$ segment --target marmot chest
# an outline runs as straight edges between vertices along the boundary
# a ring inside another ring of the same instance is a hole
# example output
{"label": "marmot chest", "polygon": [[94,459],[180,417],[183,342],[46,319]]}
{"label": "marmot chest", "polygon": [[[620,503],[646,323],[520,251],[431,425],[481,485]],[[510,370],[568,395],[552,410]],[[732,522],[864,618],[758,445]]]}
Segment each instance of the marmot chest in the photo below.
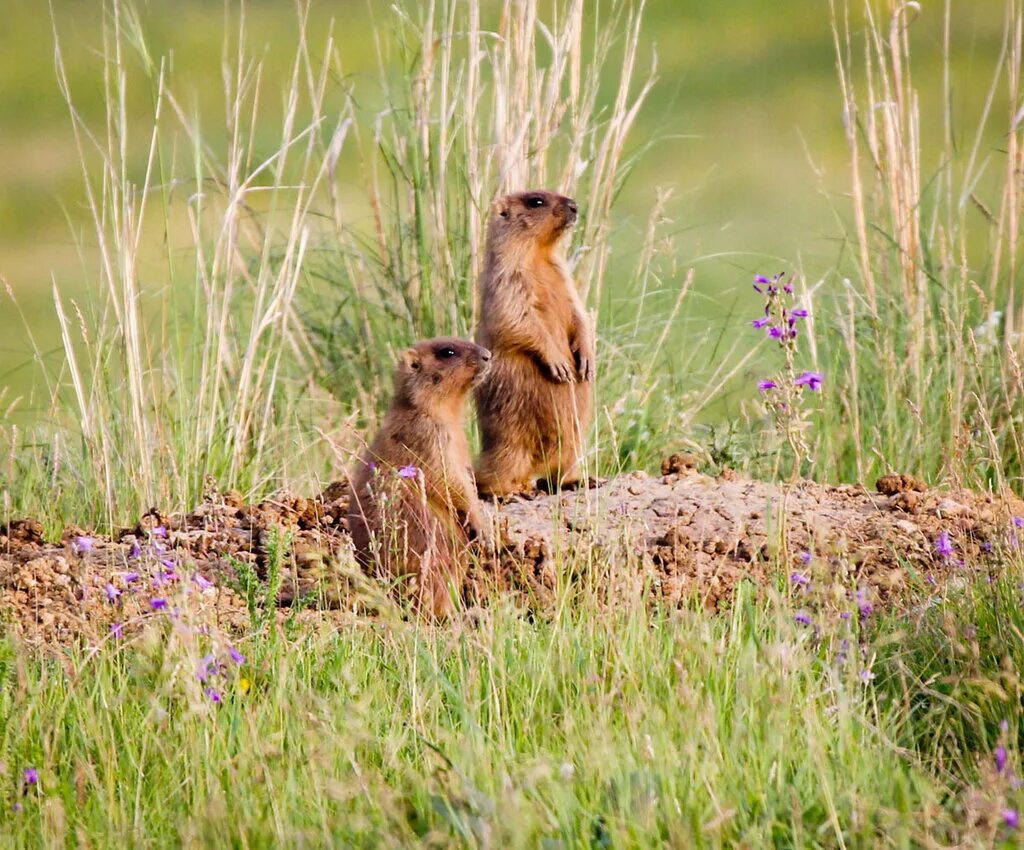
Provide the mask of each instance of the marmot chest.
{"label": "marmot chest", "polygon": [[532,283],[533,307],[536,313],[550,330],[566,332],[572,320],[573,303],[575,295],[572,284],[560,270],[552,266],[547,266],[534,272]]}

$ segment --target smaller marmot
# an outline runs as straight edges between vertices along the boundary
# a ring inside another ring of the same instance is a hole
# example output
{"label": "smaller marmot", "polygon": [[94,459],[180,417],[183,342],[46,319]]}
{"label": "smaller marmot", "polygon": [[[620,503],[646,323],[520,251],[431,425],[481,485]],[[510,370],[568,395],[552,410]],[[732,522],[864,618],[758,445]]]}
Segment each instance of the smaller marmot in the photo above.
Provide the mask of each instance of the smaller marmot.
{"label": "smaller marmot", "polygon": [[464,430],[464,409],[469,393],[488,371],[491,352],[471,342],[457,339],[435,339],[419,343],[402,354],[396,370],[394,396],[382,426],[353,475],[348,520],[357,558],[365,568],[375,567],[390,579],[406,576],[414,578],[414,602],[418,608],[440,618],[453,611],[452,592],[460,592],[472,539],[487,540],[472,471],[469,449]]}
{"label": "smaller marmot", "polygon": [[578,482],[578,463],[585,433],[590,423],[595,362],[594,336],[590,321],[567,268],[559,245],[577,219],[577,205],[571,198],[541,190],[511,194],[494,202],[487,233],[485,265],[480,280],[480,320],[475,338],[494,353],[490,374],[475,392],[482,438],[482,452],[477,468],[477,482],[482,495],[502,496],[533,489],[538,478],[558,487]]}

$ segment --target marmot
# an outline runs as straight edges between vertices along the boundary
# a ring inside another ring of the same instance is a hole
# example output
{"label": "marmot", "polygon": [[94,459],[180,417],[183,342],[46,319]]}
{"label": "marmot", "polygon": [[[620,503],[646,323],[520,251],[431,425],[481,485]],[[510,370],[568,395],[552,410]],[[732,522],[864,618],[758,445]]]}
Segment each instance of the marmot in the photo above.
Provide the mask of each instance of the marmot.
{"label": "marmot", "polygon": [[578,482],[578,463],[584,435],[590,423],[595,362],[594,337],[590,321],[559,249],[562,238],[577,220],[577,204],[570,198],[547,191],[527,191],[506,196],[494,203],[487,233],[485,265],[480,280],[480,320],[475,339],[493,352],[492,369],[475,393],[482,438],[482,452],[477,469],[477,484],[482,495],[501,496],[532,489],[539,477],[554,486],[566,486]]}
{"label": "marmot", "polygon": [[451,586],[459,592],[466,571],[470,540],[487,540],[472,471],[469,449],[463,427],[465,402],[471,390],[488,371],[491,352],[471,342],[457,339],[435,339],[419,343],[402,354],[396,370],[394,396],[382,426],[353,475],[348,521],[358,560],[365,567],[376,566],[386,577],[414,576],[416,606],[440,618],[452,612]]}

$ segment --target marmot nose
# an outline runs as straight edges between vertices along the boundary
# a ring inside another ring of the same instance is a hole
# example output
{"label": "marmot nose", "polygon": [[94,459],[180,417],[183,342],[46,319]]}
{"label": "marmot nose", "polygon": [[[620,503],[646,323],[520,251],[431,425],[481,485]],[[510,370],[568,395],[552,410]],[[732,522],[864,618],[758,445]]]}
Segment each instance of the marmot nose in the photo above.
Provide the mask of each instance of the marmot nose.
{"label": "marmot nose", "polygon": [[578,207],[576,202],[571,199],[567,199],[566,204],[567,208],[574,214],[578,213]]}
{"label": "marmot nose", "polygon": [[479,355],[481,360],[485,363],[489,362],[492,356],[489,350],[481,347],[479,350]]}

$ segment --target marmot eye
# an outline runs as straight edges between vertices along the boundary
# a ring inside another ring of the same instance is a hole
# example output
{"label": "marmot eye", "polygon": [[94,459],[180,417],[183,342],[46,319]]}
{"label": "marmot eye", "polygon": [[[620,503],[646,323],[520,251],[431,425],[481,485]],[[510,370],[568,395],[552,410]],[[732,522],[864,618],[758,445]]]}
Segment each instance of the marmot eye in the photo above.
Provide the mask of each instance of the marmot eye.
{"label": "marmot eye", "polygon": [[526,199],[525,203],[528,208],[535,209],[545,206],[545,200],[539,196],[532,196]]}
{"label": "marmot eye", "polygon": [[456,356],[456,351],[450,345],[445,347],[442,347],[435,350],[435,354],[438,359],[449,359]]}

